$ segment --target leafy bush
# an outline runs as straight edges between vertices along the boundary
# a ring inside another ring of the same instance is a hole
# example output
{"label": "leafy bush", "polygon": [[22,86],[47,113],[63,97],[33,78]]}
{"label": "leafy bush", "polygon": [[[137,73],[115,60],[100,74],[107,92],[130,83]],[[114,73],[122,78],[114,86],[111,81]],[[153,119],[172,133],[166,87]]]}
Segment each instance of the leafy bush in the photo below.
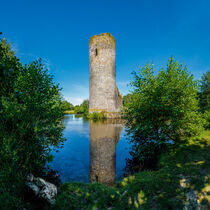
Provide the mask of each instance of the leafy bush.
{"label": "leafy bush", "polygon": [[74,109],[74,108],[73,104],[69,103],[69,102],[64,100],[62,103],[62,106],[65,111],[70,111]]}
{"label": "leafy bush", "polygon": [[201,131],[204,122],[199,111],[197,92],[198,92],[198,86],[197,82],[193,80],[193,76],[189,74],[185,66],[175,61],[170,56],[166,70],[162,69],[155,75],[154,72],[154,68],[152,64],[146,64],[145,67],[140,68],[138,73],[134,72],[134,80],[131,84],[133,91],[129,97],[129,101],[124,105],[124,116],[127,120],[127,128],[131,138],[131,142],[133,142],[134,157],[139,159],[143,164],[145,159],[151,159],[150,162],[156,159],[159,151],[172,141],[175,143],[178,142],[181,137],[196,135]]}
{"label": "leafy bush", "polygon": [[124,96],[123,97],[123,106],[126,106],[126,104],[130,103],[131,97],[132,99],[132,94],[128,94]]}
{"label": "leafy bush", "polygon": [[88,116],[89,112],[89,100],[84,100],[81,105],[76,105],[74,108],[75,113],[80,114],[84,114],[82,115]]}
{"label": "leafy bush", "polygon": [[97,112],[90,113],[88,116],[89,119],[96,120],[103,120],[107,118],[105,112],[103,112],[103,111],[99,113]]}
{"label": "leafy bush", "polygon": [[201,85],[201,89],[199,94],[200,98],[200,109],[203,114],[203,116],[206,121],[205,128],[209,129],[210,127],[210,71],[208,71],[202,76]]}
{"label": "leafy bush", "polygon": [[[53,82],[53,78],[47,71],[41,61],[42,60],[35,61],[27,65],[22,65],[19,59],[14,54],[10,46],[4,38],[0,42],[0,170],[0,201],[7,193],[12,197],[19,199],[21,198],[21,193],[24,187],[23,183],[25,178],[28,173],[32,173],[36,176],[36,172],[42,170],[47,162],[52,159],[50,153],[52,146],[58,147],[64,140],[62,136],[63,127],[61,121],[63,117],[64,113],[59,87]],[[4,203],[0,203],[3,207]]]}
{"label": "leafy bush", "polygon": [[205,119],[205,126],[204,124],[205,129],[210,129],[210,110],[206,110],[203,114],[203,118]]}
{"label": "leafy bush", "polygon": [[200,104],[201,110],[202,112],[209,111],[210,109],[210,71],[206,72],[202,77],[201,83],[200,100]]}

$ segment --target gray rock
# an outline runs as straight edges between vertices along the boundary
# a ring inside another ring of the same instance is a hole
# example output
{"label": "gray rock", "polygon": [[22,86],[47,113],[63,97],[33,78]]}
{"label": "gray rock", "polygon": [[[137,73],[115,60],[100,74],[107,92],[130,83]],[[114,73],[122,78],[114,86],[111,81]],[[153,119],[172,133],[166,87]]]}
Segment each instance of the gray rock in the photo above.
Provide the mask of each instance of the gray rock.
{"label": "gray rock", "polygon": [[55,185],[51,183],[47,182],[46,183],[46,184],[41,190],[39,193],[39,197],[40,197],[46,200],[51,204],[54,204],[55,203],[55,199],[54,199],[57,194],[57,189]]}
{"label": "gray rock", "polygon": [[27,180],[26,184],[31,191],[37,196],[45,200],[49,203],[53,205],[55,202],[55,197],[57,194],[57,187],[53,184],[48,182],[43,179],[38,177],[36,178],[31,174],[29,174],[26,179]]}
{"label": "gray rock", "polygon": [[32,182],[26,182],[26,184],[29,188],[30,189],[31,189],[36,196],[38,195],[40,191],[39,187]]}
{"label": "gray rock", "polygon": [[34,178],[34,182],[37,186],[41,188],[45,186],[46,185],[46,181],[44,179],[37,177],[38,178]]}
{"label": "gray rock", "polygon": [[29,182],[32,182],[34,178],[33,174],[28,174],[27,178],[25,179]]}

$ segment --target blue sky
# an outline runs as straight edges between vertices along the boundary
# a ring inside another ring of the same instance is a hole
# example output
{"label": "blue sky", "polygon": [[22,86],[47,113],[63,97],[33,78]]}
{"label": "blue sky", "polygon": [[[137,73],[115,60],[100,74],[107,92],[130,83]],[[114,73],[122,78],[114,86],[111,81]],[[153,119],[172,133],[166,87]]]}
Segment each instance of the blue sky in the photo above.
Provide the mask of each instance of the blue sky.
{"label": "blue sky", "polygon": [[55,80],[63,88],[62,92],[65,99],[75,104],[80,104],[82,100],[88,98],[89,92],[89,76],[88,43],[89,38],[94,35],[106,32],[110,32],[114,37],[116,41],[117,59],[117,84],[121,93],[125,95],[128,91],[127,83],[132,79],[131,73],[147,62],[153,62],[156,69],[159,69],[165,66],[169,56],[173,55],[175,59],[187,65],[189,70],[193,73],[196,79],[200,78],[210,67],[210,0],[157,0],[100,0],[95,1],[87,0],[81,0],[67,1],[61,0],[57,1],[51,0],[12,0],[0,0],[0,29],[4,34],[8,41],[12,42],[15,51],[23,63],[27,63],[37,58],[41,57],[55,78]]}

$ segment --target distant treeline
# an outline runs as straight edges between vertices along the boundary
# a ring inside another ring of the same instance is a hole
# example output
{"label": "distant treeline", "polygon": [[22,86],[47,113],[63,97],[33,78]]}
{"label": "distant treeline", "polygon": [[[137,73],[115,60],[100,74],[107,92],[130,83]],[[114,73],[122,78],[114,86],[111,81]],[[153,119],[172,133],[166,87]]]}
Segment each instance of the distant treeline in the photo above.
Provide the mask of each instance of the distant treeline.
{"label": "distant treeline", "polygon": [[79,105],[75,105],[75,106],[69,102],[64,100],[62,103],[62,108],[66,111],[63,111],[67,114],[81,114],[88,115],[89,111],[89,100],[85,100]]}
{"label": "distant treeline", "polygon": [[85,99],[87,100],[85,100],[79,105],[72,106],[74,105],[70,103],[67,101],[63,101],[62,106],[63,110],[65,110],[64,113],[67,114],[78,114],[83,115],[83,117],[95,120],[106,119],[106,115],[105,112],[98,113],[96,112],[90,114],[89,111],[89,100]]}

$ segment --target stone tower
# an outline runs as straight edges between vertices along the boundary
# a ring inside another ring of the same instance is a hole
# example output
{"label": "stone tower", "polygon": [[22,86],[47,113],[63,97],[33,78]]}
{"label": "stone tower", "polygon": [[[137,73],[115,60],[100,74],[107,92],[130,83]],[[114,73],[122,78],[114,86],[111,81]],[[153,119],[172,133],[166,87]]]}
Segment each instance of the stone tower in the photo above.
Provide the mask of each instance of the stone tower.
{"label": "stone tower", "polygon": [[116,85],[116,47],[114,37],[109,33],[103,33],[103,34],[92,36],[89,41],[89,112],[91,113],[96,112],[100,112],[104,111],[108,118],[120,118],[120,109],[122,105],[122,98]]}

